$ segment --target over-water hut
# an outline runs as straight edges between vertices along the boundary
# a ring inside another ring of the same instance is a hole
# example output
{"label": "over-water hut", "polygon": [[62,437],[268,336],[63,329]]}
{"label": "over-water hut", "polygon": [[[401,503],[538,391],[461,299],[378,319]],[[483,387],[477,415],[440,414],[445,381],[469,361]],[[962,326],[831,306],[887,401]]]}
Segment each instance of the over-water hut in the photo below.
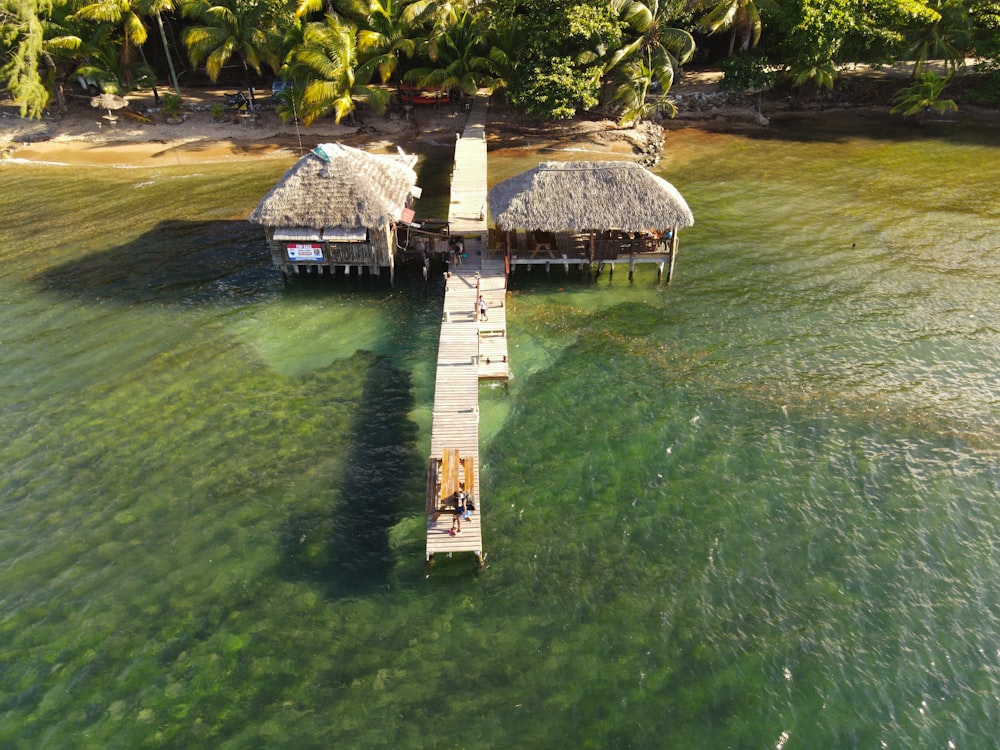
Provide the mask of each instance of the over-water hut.
{"label": "over-water hut", "polygon": [[628,260],[631,272],[636,262],[656,262],[661,269],[668,263],[667,281],[671,278],[678,245],[678,230],[693,225],[694,217],[685,200],[673,185],[636,163],[624,161],[546,162],[496,185],[487,193],[490,212],[511,266],[556,263],[586,265],[597,263],[614,265],[615,260]]}
{"label": "over-water hut", "polygon": [[412,218],[411,199],[420,195],[413,164],[416,158],[404,155],[377,155],[339,144],[321,144],[293,165],[250,215],[249,221],[263,226],[275,266],[286,275],[303,272],[322,274],[325,267],[332,275],[339,265],[349,274],[351,268],[365,269],[376,275],[386,268],[392,280],[394,273],[397,222]]}

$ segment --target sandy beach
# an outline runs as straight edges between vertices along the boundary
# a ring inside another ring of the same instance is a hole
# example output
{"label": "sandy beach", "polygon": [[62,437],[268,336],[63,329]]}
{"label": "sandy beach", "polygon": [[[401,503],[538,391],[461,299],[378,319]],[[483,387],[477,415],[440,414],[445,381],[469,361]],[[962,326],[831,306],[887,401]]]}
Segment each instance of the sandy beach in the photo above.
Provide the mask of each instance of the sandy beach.
{"label": "sandy beach", "polygon": [[[156,166],[162,164],[204,163],[231,159],[290,158],[323,142],[339,142],[358,147],[415,151],[451,145],[464,126],[465,115],[456,104],[421,107],[404,116],[381,117],[362,110],[354,124],[336,124],[331,117],[321,119],[306,127],[280,121],[266,92],[259,100],[265,107],[253,123],[236,115],[220,123],[212,120],[212,105],[224,102],[225,89],[185,90],[182,122],[169,124],[150,91],[130,95],[128,110],[110,112],[92,107],[88,96],[74,94],[68,97],[66,113],[48,114],[39,121],[22,120],[12,100],[0,101],[0,154],[1,158],[76,165]],[[662,145],[664,131],[692,127],[714,130],[758,129],[777,117],[814,116],[857,109],[888,118],[892,94],[909,75],[905,66],[875,70],[860,66],[844,72],[836,94],[802,101],[781,92],[769,92],[763,99],[720,92],[721,71],[711,69],[686,71],[669,92],[678,105],[677,117],[622,130],[612,120],[593,115],[556,123],[532,121],[502,107],[491,107],[487,125],[491,148],[524,147],[581,148],[590,152],[648,157]],[[997,118],[997,109],[976,107],[963,102],[956,117]]]}
{"label": "sandy beach", "polygon": [[[226,89],[185,90],[182,122],[169,124],[150,91],[128,95],[128,110],[112,112],[91,107],[89,96],[69,95],[66,112],[46,114],[39,122],[21,119],[16,105],[10,100],[0,102],[0,155],[5,158],[75,165],[153,166],[164,163],[202,163],[239,158],[288,158],[325,141],[375,149],[399,146],[409,151],[449,146],[464,126],[465,115],[457,105],[428,106],[411,112],[406,116],[380,117],[361,111],[355,124],[335,124],[332,118],[323,118],[306,127],[282,122],[271,106],[269,95],[259,99],[265,107],[253,123],[236,115],[220,123],[212,120],[211,105],[222,102]],[[554,144],[587,142],[589,150],[641,154],[648,146],[645,134],[618,129],[612,120],[591,116],[564,123],[537,123],[500,108],[491,109],[488,138],[496,145]],[[679,88],[688,94],[715,89],[721,73],[691,75]]]}
{"label": "sandy beach", "polygon": [[155,106],[151,96],[130,96],[128,111],[109,112],[91,108],[83,101],[70,101],[66,114],[47,116],[39,121],[23,121],[9,101],[0,110],[0,150],[5,158],[79,165],[154,166],[161,163],[202,163],[240,158],[285,158],[321,142],[339,141],[346,143],[371,145],[405,143],[428,138],[459,127],[457,114],[441,110],[430,116],[421,115],[415,122],[380,119],[377,125],[338,125],[326,118],[308,128],[282,123],[274,110],[262,112],[253,124],[235,117],[222,122],[213,121],[210,108],[212,101],[222,101],[221,92],[207,91],[185,98],[189,108],[183,111],[183,121],[171,125]]}
{"label": "sandy beach", "polygon": [[[202,163],[239,158],[287,158],[326,141],[373,149],[399,147],[411,150],[450,146],[464,126],[466,115],[455,105],[445,104],[391,117],[379,117],[362,112],[354,124],[336,124],[331,117],[320,119],[308,127],[282,122],[273,109],[266,106],[253,123],[237,116],[218,123],[212,119],[211,104],[222,101],[223,91],[199,91],[186,97],[182,122],[170,124],[156,106],[151,95],[130,96],[128,110],[111,113],[90,107],[83,97],[69,101],[66,114],[47,115],[40,121],[21,120],[15,106],[9,101],[0,106],[0,152],[5,158],[78,165],[152,166],[163,163]],[[613,129],[611,121],[572,122],[552,127],[537,126],[548,138],[557,139]],[[536,126],[509,113],[496,113],[490,120],[497,125],[489,137],[498,138],[497,130],[514,131],[514,137],[529,137]]]}

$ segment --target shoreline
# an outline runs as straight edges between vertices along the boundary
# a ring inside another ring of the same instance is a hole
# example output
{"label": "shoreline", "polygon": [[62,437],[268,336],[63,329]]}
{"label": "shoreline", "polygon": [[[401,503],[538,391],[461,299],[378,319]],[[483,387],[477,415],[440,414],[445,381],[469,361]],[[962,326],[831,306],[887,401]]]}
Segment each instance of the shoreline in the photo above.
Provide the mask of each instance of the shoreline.
{"label": "shoreline", "polygon": [[[223,122],[213,122],[210,109],[225,93],[219,88],[191,92],[185,99],[187,108],[182,123],[168,124],[157,110],[151,92],[129,97],[129,112],[113,113],[89,107],[89,97],[71,96],[67,113],[34,121],[22,120],[10,100],[0,103],[0,159],[21,163],[134,168],[209,163],[239,159],[293,159],[320,143],[333,142],[374,150],[390,150],[399,147],[412,154],[451,146],[464,126],[465,114],[449,103],[409,113],[409,117],[374,117],[346,126],[325,118],[307,128],[281,122],[273,111],[263,111],[253,127],[236,118]],[[671,131],[683,129],[739,133],[818,118],[833,122],[847,114],[888,124],[902,124],[902,119],[888,114],[892,92],[907,73],[903,68],[877,71],[859,70],[845,75],[844,90],[828,97],[802,101],[773,90],[756,99],[744,94],[726,94],[720,90],[721,72],[713,70],[687,72],[669,93],[678,105],[677,117],[644,122],[637,128],[619,129],[612,120],[596,116],[582,116],[567,122],[536,122],[508,110],[492,109],[488,119],[489,149],[525,148],[582,151],[591,154],[633,157],[649,165],[656,162]],[[963,103],[959,111],[939,120],[952,123],[964,120],[1000,123],[1000,110]]]}

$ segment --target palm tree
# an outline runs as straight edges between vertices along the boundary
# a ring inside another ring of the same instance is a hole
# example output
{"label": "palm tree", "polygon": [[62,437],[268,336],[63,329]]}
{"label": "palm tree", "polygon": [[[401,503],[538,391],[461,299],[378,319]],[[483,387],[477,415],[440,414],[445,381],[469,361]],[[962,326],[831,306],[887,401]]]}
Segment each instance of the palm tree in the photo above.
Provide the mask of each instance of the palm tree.
{"label": "palm tree", "polygon": [[900,114],[907,118],[911,118],[917,124],[923,124],[928,114],[932,111],[942,114],[947,111],[957,111],[958,107],[953,100],[942,100],[940,97],[944,89],[950,81],[953,73],[943,78],[932,72],[923,72],[915,83],[896,92],[893,98],[896,104],[889,112],[895,114]]}
{"label": "palm tree", "polygon": [[483,33],[477,20],[469,11],[465,11],[452,26],[437,35],[435,65],[410,70],[404,77],[415,82],[420,86],[434,86],[445,92],[457,88],[466,96],[474,96],[482,85],[492,90],[494,84],[493,65],[486,53]]}
{"label": "palm tree", "polygon": [[[653,81],[658,81],[662,87],[660,97],[666,96],[681,66],[693,56],[696,46],[694,39],[689,32],[669,25],[671,8],[666,0],[610,0],[615,12],[640,36],[614,53],[604,66],[605,74],[623,66],[617,73],[619,84],[614,97],[619,103],[630,101],[623,119],[633,122],[653,111],[675,111],[664,102],[650,109],[645,106],[645,97]],[[634,90],[630,96],[623,90],[622,86],[632,86]]]}
{"label": "palm tree", "polygon": [[[148,32],[143,16],[153,16],[157,19],[168,63],[176,89],[177,81],[162,24],[161,13],[173,10],[173,0],[97,0],[79,7],[74,14],[75,18],[121,26],[124,37],[120,52],[121,63],[120,67],[127,75],[133,60],[134,48],[141,48],[148,39]],[[123,82],[127,87],[132,82],[126,78]]]}
{"label": "palm tree", "polygon": [[[401,57],[411,58],[426,43],[425,24],[434,6],[423,2],[417,4],[403,0],[344,0],[342,6],[346,16],[358,23],[357,48],[366,61],[373,61],[382,83],[386,83],[397,74]],[[410,9],[409,5],[416,5],[416,9]]]}
{"label": "palm tree", "polygon": [[174,9],[173,0],[159,0],[152,8],[157,24],[165,54],[171,79],[177,96],[180,98],[181,94],[178,79],[167,39],[167,37],[162,18],[162,13],[168,10],[172,11]]}
{"label": "palm tree", "polygon": [[815,57],[793,63],[788,69],[786,73],[794,88],[800,88],[811,82],[816,88],[817,92],[824,87],[831,91],[838,74],[835,64],[829,59],[823,60]]}
{"label": "palm tree", "polygon": [[650,89],[655,78],[652,66],[640,56],[631,59],[622,65],[620,69],[621,81],[612,98],[612,102],[622,107],[622,113],[618,123],[620,127],[628,127],[658,112],[666,112],[670,118],[676,115],[676,105],[661,94],[656,96],[650,96]]}
{"label": "palm tree", "polygon": [[98,89],[114,94],[125,94],[134,87],[141,87],[147,85],[155,80],[155,73],[148,64],[122,55],[123,45],[122,39],[117,28],[109,23],[83,24],[79,27],[80,43],[73,51],[73,58],[77,65],[70,77],[79,77],[87,82],[91,93],[98,93]]}
{"label": "palm tree", "polygon": [[60,111],[66,111],[66,104],[62,89],[58,82],[62,73],[71,66],[75,67],[77,51],[83,43],[76,31],[74,21],[67,6],[55,3],[43,13],[32,3],[11,3],[0,18],[0,27],[7,39],[3,64],[0,68],[0,78],[19,106],[22,118],[40,119],[49,103],[50,94],[54,92]]}
{"label": "palm tree", "polygon": [[[384,88],[370,85],[378,66],[371,61],[364,63],[359,62],[357,41],[358,31],[352,23],[329,14],[325,21],[307,24],[303,32],[303,43],[293,53],[290,67],[294,78],[302,82],[293,93],[295,112],[306,126],[325,114],[333,113],[338,123],[355,111],[358,99],[364,99],[379,114],[384,112],[391,96]],[[283,110],[282,115],[289,115],[289,111]]]}
{"label": "palm tree", "polygon": [[123,62],[130,62],[132,46],[142,46],[148,38],[148,32],[141,16],[147,9],[149,5],[145,0],[100,0],[79,7],[74,14],[76,18],[122,26],[124,34],[124,42],[121,53]]}
{"label": "palm tree", "polygon": [[916,27],[910,34],[911,45],[907,53],[908,59],[914,60],[913,78],[917,79],[923,71],[924,66],[929,59],[940,59],[945,61],[946,67],[955,72],[964,66],[965,52],[971,45],[973,30],[973,23],[966,5],[957,3],[953,0],[937,0],[930,4],[927,10],[932,16],[932,20]]}
{"label": "palm tree", "polygon": [[195,19],[203,24],[185,28],[182,37],[193,65],[198,66],[204,63],[206,73],[213,82],[217,81],[225,64],[235,55],[243,67],[247,87],[251,85],[250,68],[260,75],[265,64],[276,72],[280,66],[278,54],[279,41],[276,30],[277,13],[286,11],[265,0],[182,0],[181,9],[183,17]]}
{"label": "palm tree", "polygon": [[519,84],[522,64],[527,48],[526,38],[517,16],[496,21],[491,24],[486,35],[486,41],[489,46],[488,56],[493,77],[493,89],[507,91]]}
{"label": "palm tree", "polygon": [[[709,35],[726,30],[730,31],[728,55],[732,57],[734,53],[737,34],[741,36],[741,50],[746,51],[758,44],[761,34],[762,26],[759,8],[753,0],[699,0],[696,7],[708,10],[698,21],[699,28]],[[770,5],[769,0],[760,0]]]}
{"label": "palm tree", "polygon": [[447,0],[408,0],[402,13],[402,20],[415,28],[425,28],[426,32],[423,37],[422,51],[426,53],[431,60],[436,60],[438,56],[439,45],[443,38],[459,21],[461,15],[468,12],[464,3]]}

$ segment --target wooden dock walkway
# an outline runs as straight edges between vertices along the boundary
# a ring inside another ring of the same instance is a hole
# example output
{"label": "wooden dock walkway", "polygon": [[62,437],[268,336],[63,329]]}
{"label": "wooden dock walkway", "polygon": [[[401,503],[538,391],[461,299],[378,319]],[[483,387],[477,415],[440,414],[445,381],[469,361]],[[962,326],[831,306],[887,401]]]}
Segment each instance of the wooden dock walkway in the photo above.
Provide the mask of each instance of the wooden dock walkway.
{"label": "wooden dock walkway", "polygon": [[[487,187],[485,122],[487,98],[481,95],[474,101],[466,128],[456,142],[455,164],[452,175],[449,219],[452,237],[463,237],[467,258],[450,270],[446,285],[443,316],[439,341],[432,422],[431,455],[428,463],[426,560],[439,553],[473,552],[481,565],[484,559],[482,519],[485,510],[480,488],[479,425],[478,387],[481,379],[506,379],[510,378],[506,329],[506,278],[503,260],[488,260],[486,208]],[[473,494],[475,509],[470,519],[462,522],[460,535],[450,534],[454,515],[450,510],[442,511],[445,499],[460,487]],[[481,320],[477,306],[480,294],[488,305],[486,319]]]}

